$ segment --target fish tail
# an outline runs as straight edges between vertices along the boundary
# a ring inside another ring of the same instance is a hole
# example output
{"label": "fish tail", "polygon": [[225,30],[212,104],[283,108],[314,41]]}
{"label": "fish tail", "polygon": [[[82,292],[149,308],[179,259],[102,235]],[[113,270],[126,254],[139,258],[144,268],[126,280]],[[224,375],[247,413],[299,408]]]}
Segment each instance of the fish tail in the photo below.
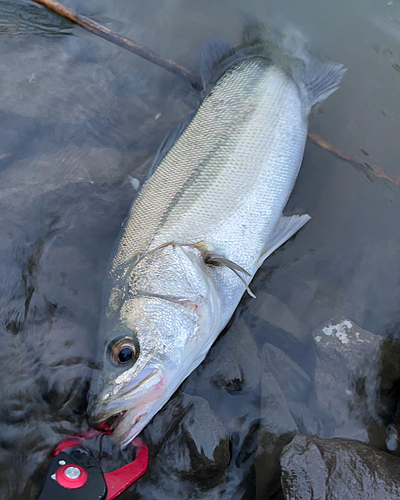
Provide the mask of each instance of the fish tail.
{"label": "fish tail", "polygon": [[326,99],[328,97],[339,88],[342,79],[347,69],[341,64],[330,62],[321,64],[317,64],[304,73],[303,82],[304,86],[311,106]]}
{"label": "fish tail", "polygon": [[[298,29],[290,25],[287,25],[279,31],[268,31],[265,27],[264,32],[265,39],[262,45],[272,59],[283,67],[293,78],[304,92],[305,96],[311,107],[315,104],[324,100],[339,88],[342,79],[347,70],[343,65],[330,61],[324,60],[320,56],[315,54],[308,41]],[[257,40],[260,40],[260,26],[257,29]]]}
{"label": "fish tail", "polygon": [[347,69],[341,64],[323,60],[314,54],[304,36],[295,28],[289,26],[280,31],[267,29],[262,23],[247,24],[243,31],[241,44],[234,48],[226,39],[215,39],[201,45],[198,52],[198,60],[204,91],[208,90],[226,70],[236,62],[250,57],[261,56],[282,67],[297,83],[305,99],[311,107],[315,104],[324,100],[337,90]]}

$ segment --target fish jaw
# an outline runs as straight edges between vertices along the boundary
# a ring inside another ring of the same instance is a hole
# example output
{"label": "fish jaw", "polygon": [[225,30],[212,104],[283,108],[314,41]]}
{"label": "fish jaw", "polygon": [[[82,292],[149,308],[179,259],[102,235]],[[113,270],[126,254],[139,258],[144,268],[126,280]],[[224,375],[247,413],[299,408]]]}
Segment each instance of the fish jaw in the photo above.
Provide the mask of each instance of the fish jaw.
{"label": "fish jaw", "polygon": [[[117,330],[129,329],[134,332],[140,346],[140,354],[134,365],[129,369],[121,371],[109,364],[106,350],[102,369],[97,382],[93,384],[94,399],[88,410],[93,424],[101,428],[105,423],[111,423],[114,440],[122,446],[128,445],[142,430],[166,403],[182,383],[202,361],[221,329],[221,308],[220,299],[216,291],[214,280],[205,265],[201,254],[197,248],[186,248],[184,253],[181,249],[179,257],[188,268],[193,271],[188,283],[187,298],[184,293],[179,299],[175,299],[173,293],[147,296],[143,294],[134,296],[124,303],[120,312],[123,322]],[[153,261],[147,268],[142,281],[150,275],[154,287],[154,275],[162,276],[158,269],[159,263]],[[164,258],[160,263],[172,267],[177,264],[176,260],[170,261]],[[193,296],[193,282],[200,288],[194,290],[197,296]],[[153,256],[164,257],[164,252],[160,253]]]}
{"label": "fish jaw", "polygon": [[175,391],[177,387],[175,386],[166,388],[165,391],[154,400],[150,402],[146,403],[142,401],[136,406],[127,411],[114,430],[112,436],[114,441],[119,444],[123,448],[130,444],[135,437],[140,434],[140,433],[158,412],[167,402]]}
{"label": "fish jaw", "polygon": [[129,432],[130,441],[140,432],[149,419],[143,424],[144,418],[147,414],[148,410],[164,393],[166,384],[166,374],[164,370],[157,366],[146,366],[130,383],[122,386],[120,390],[114,390],[111,394],[108,389],[100,393],[95,402],[89,405],[90,422],[93,425],[100,428],[110,427],[117,440],[127,445],[129,441],[123,439],[125,432],[119,429],[127,429],[130,431],[133,427],[133,432]]}
{"label": "fish jaw", "polygon": [[148,394],[141,396],[135,397],[135,403],[132,398],[131,404],[133,404],[121,419],[119,419],[118,424],[113,430],[113,438],[115,442],[120,444],[122,448],[126,447],[146,426],[170,399],[182,383],[199,365],[204,359],[213,341],[209,341],[208,345],[201,354],[192,349],[187,354],[186,361],[179,367],[168,372],[168,380],[166,375],[163,380],[159,382],[158,392],[153,391],[153,395]]}
{"label": "fish jaw", "polygon": [[91,423],[102,430],[107,429],[111,429],[112,433],[112,439],[123,448],[130,444],[158,412],[168,401],[184,380],[204,358],[204,356],[200,359],[196,359],[195,364],[190,366],[185,366],[174,371],[170,371],[168,375],[160,370],[156,370],[152,376],[147,379],[140,388],[140,390],[133,390],[129,393],[115,399],[112,399],[93,408],[91,412]]}
{"label": "fish jaw", "polygon": [[[156,414],[168,401],[182,383],[198,365],[202,362],[220,330],[215,321],[216,314],[211,323],[207,325],[213,329],[206,328],[199,337],[191,340],[178,360],[165,360],[161,362],[150,362],[143,368],[131,382],[126,383],[129,376],[128,371],[124,372],[116,379],[114,384],[106,384],[106,389],[96,398],[96,402],[89,410],[92,424],[101,429],[108,427],[106,424],[111,421],[112,436],[115,442],[122,447],[126,447],[144,428]],[[217,308],[212,308],[215,313]],[[118,387],[122,387],[118,392]]]}

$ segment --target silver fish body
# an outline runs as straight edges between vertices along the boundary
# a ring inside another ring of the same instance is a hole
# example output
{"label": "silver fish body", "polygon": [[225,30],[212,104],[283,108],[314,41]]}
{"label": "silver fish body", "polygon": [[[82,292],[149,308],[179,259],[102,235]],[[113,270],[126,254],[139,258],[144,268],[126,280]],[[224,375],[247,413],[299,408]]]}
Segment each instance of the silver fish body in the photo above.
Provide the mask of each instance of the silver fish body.
{"label": "silver fish body", "polygon": [[[309,220],[309,216],[282,217],[282,213],[295,182],[302,160],[307,133],[308,115],[313,102],[335,90],[342,75],[339,65],[321,72],[329,76],[316,79],[321,88],[313,94],[279,65],[263,57],[257,56],[238,61],[225,72],[205,98],[191,121],[144,185],[133,205],[111,263],[105,286],[105,305],[101,331],[104,341],[104,364],[93,389],[94,395],[90,410],[94,422],[101,422],[118,413],[122,414],[114,433],[123,445],[132,440],[171,396],[181,383],[203,360],[212,344],[231,317],[249,283],[264,259]],[[112,348],[122,339],[123,346],[133,349],[132,358],[121,363]]]}

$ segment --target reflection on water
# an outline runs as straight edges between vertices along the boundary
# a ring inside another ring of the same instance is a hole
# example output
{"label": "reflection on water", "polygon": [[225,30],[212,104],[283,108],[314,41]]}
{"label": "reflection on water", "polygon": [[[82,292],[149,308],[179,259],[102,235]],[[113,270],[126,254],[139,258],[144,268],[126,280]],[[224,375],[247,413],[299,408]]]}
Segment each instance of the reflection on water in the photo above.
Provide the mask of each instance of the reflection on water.
{"label": "reflection on water", "polygon": [[[136,191],[134,187],[145,178],[152,158],[166,133],[196,107],[197,97],[190,84],[64,21],[26,0],[0,1],[1,70],[0,118],[0,277],[1,357],[0,442],[1,498],[34,499],[51,449],[66,435],[85,427],[86,391],[91,369],[106,261]],[[257,300],[245,295],[230,325],[212,348],[206,360],[189,378],[143,433],[151,452],[150,471],[125,498],[271,498],[279,493],[280,451],[298,432],[329,438],[356,439],[397,455],[395,428],[399,425],[398,394],[399,281],[400,277],[398,220],[400,207],[399,189],[384,180],[372,180],[312,144],[308,144],[299,178],[287,208],[288,213],[310,213],[313,218],[300,233],[266,261],[251,284]],[[218,34],[226,37],[235,45],[240,39],[243,23],[250,20],[296,26],[320,52],[349,68],[341,89],[312,115],[310,129],[361,161],[381,164],[392,177],[400,174],[397,151],[400,105],[398,97],[400,53],[398,46],[400,3],[295,1],[210,2],[156,1],[150,4],[136,1],[69,0],[66,4],[167,57],[193,67],[197,45]],[[106,441],[93,443],[94,450],[102,448],[106,470],[127,462]],[[285,468],[290,469],[290,449],[285,456]]]}

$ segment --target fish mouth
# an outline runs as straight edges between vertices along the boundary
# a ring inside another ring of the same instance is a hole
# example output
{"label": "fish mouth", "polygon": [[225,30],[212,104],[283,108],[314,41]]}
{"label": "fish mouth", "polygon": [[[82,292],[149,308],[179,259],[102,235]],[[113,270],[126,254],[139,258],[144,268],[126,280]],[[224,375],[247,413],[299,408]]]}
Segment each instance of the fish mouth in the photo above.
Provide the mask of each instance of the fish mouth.
{"label": "fish mouth", "polygon": [[109,419],[104,420],[98,424],[98,428],[103,431],[112,433],[115,429],[118,426],[125,416],[128,410],[124,410],[120,412],[115,414],[108,418]]}
{"label": "fish mouth", "polygon": [[112,433],[114,440],[125,446],[136,437],[150,419],[146,418],[152,405],[162,396],[165,388],[165,380],[163,371],[156,367],[152,366],[148,366],[139,372],[137,376],[123,388],[123,390],[112,399],[108,398],[102,401],[101,395],[98,401],[100,404],[95,405],[90,412],[89,410],[91,425],[105,432]]}

